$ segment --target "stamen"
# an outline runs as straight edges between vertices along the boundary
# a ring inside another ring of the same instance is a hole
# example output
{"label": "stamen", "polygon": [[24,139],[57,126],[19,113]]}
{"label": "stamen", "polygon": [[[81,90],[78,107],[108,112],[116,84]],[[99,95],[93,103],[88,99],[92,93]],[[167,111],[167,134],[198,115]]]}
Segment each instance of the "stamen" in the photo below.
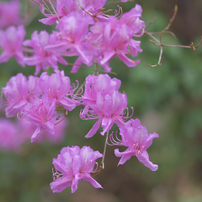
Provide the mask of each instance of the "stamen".
{"label": "stamen", "polygon": [[113,134],[113,132],[112,132],[109,137],[111,143],[108,142],[107,144],[110,146],[114,146],[117,145],[121,146],[122,144],[122,140],[119,139],[117,135],[118,133],[117,131],[114,139]]}

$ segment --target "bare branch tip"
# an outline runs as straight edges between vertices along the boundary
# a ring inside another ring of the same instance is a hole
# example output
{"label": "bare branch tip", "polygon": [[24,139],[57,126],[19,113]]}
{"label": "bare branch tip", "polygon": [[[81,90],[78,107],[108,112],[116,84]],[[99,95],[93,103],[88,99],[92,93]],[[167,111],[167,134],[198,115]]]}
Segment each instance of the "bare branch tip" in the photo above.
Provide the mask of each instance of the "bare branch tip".
{"label": "bare branch tip", "polygon": [[178,12],[178,7],[179,6],[175,5],[174,12]]}
{"label": "bare branch tip", "polygon": [[202,37],[201,35],[201,39],[198,45],[194,46],[194,43],[192,41],[191,44],[189,44],[190,47],[193,51],[197,49],[195,48],[198,48],[202,43]]}

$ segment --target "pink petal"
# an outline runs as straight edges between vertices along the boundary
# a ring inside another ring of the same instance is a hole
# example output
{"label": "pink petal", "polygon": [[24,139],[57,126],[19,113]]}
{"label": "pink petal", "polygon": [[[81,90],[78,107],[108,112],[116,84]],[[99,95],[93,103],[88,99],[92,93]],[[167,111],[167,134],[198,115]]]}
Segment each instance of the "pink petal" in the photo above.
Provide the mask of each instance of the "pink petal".
{"label": "pink petal", "polygon": [[101,122],[101,119],[98,119],[98,120],[93,126],[90,130],[85,137],[86,138],[90,138],[94,136],[98,130],[100,126]]}
{"label": "pink petal", "polygon": [[103,187],[94,179],[89,175],[90,176],[85,176],[82,178],[83,180],[88,182],[92,184],[91,185],[95,188],[102,188],[103,190]]}
{"label": "pink petal", "polygon": [[134,155],[130,152],[131,151],[126,150],[123,152],[119,152],[119,149],[115,149],[114,152],[115,156],[120,157],[121,157],[121,158],[117,166],[122,165]]}
{"label": "pink petal", "polygon": [[151,171],[155,171],[158,170],[158,165],[154,164],[150,161],[149,160],[149,156],[147,151],[144,151],[143,153],[137,156],[138,160],[142,163],[144,164],[144,166],[148,167]]}
{"label": "pink petal", "polygon": [[69,186],[71,186],[72,182],[72,179],[67,177],[63,177],[59,178],[54,181],[50,183],[50,186],[54,194],[55,193],[59,193],[61,192]]}

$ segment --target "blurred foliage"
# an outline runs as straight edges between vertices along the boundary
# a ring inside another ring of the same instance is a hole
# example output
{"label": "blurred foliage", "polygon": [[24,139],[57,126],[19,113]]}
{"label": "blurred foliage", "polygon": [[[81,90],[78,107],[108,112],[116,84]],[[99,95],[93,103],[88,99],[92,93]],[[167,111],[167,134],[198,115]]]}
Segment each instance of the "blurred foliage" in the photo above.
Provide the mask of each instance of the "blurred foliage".
{"label": "blurred foliage", "polygon": [[[164,48],[164,65],[153,68],[146,65],[157,63],[160,49],[149,42],[148,37],[142,36],[141,41],[142,53],[137,56],[142,60],[136,68],[128,68],[116,58],[111,63],[113,70],[122,81],[121,91],[126,91],[128,98],[128,107],[132,106],[135,110],[133,118],[139,118],[148,129],[150,133],[157,132],[160,136],[148,150],[150,155],[151,161],[159,165],[159,171],[152,172],[141,164],[134,157],[123,166],[116,167],[118,160],[113,153],[113,148],[107,148],[106,161],[106,169],[95,178],[103,185],[104,190],[97,190],[85,182],[81,182],[77,191],[72,195],[69,188],[59,194],[53,194],[48,184],[52,181],[52,158],[56,157],[62,147],[76,145],[89,145],[95,150],[102,152],[105,139],[98,134],[90,139],[83,138],[96,121],[83,121],[78,117],[81,107],[68,114],[69,123],[65,140],[59,144],[53,145],[49,143],[41,144],[27,142],[20,153],[0,152],[0,202],[34,202],[38,201],[47,202],[68,202],[81,201],[130,202],[136,201],[141,202],[202,202],[202,83],[202,46],[195,51],[189,49],[171,48]],[[147,1],[136,1],[136,2],[120,3],[124,11],[130,10],[138,2],[143,8],[143,19],[147,23],[157,16],[157,20],[150,26],[149,31],[159,31],[165,28],[172,14],[172,10],[169,11],[169,16],[165,13],[166,2],[157,0]],[[27,76],[34,73],[35,67],[21,68],[12,58],[8,63],[0,64],[0,87],[4,87],[11,76],[15,75],[20,72]],[[74,83],[78,79],[81,85],[86,76],[94,72],[83,68],[76,74],[70,75],[71,66],[66,67],[60,66]],[[28,25],[26,38],[30,38],[31,34],[35,29],[40,30],[45,29],[50,31],[54,26],[50,27],[40,24],[36,19],[44,17],[40,14]],[[165,34],[161,37],[166,44],[181,44],[181,40],[189,44],[184,35],[178,35],[178,39],[174,39],[171,35]],[[200,40],[200,36],[193,35],[192,41],[197,44]],[[186,21],[178,21],[179,24],[186,24]],[[158,9],[154,10],[156,4]],[[107,5],[111,7],[116,5]],[[189,23],[186,28],[189,29]]]}

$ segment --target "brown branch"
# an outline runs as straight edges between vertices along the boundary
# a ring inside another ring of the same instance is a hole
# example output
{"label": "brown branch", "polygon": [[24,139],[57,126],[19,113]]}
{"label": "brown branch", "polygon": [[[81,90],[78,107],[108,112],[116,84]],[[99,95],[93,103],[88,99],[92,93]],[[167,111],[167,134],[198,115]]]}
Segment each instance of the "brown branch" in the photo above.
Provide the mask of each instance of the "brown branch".
{"label": "brown branch", "polygon": [[197,49],[195,48],[198,48],[202,43],[202,37],[201,35],[201,39],[198,45],[194,46],[193,42],[191,42],[191,44],[189,46],[193,51]]}
{"label": "brown branch", "polygon": [[[173,15],[170,19],[170,20],[167,26],[162,31],[158,32],[150,32],[146,31],[143,33],[147,36],[152,38],[154,40],[150,40],[150,42],[156,46],[160,46],[160,51],[158,63],[155,65],[151,65],[147,64],[148,66],[153,67],[159,66],[163,64],[164,57],[162,57],[163,51],[163,47],[168,47],[185,48],[189,48],[193,50],[196,50],[202,43],[202,37],[201,35],[201,39],[198,45],[194,46],[193,42],[190,42],[192,43],[188,45],[190,46],[182,45],[170,45],[162,43],[161,37],[162,33],[168,33],[172,35],[172,36],[176,38],[175,34],[169,30],[177,14],[178,8],[179,7],[175,6]],[[156,19],[155,17],[152,22],[151,20],[148,25],[147,24],[145,31]],[[160,36],[159,37],[159,39],[157,39],[156,35]]]}
{"label": "brown branch", "polygon": [[154,18],[151,22],[150,20],[148,24],[145,28],[145,30],[149,28],[151,24],[155,22],[157,18],[158,17],[154,17]]}
{"label": "brown branch", "polygon": [[67,117],[68,113],[68,111],[63,108],[60,108],[62,107],[58,105],[56,106],[64,115],[64,117],[60,120],[53,125],[55,125],[59,124],[61,122]]}
{"label": "brown branch", "polygon": [[171,26],[177,14],[178,10],[178,8],[176,4],[175,6],[173,16],[171,18],[168,25],[167,26],[162,32],[164,32],[168,30],[169,30],[169,29]]}

